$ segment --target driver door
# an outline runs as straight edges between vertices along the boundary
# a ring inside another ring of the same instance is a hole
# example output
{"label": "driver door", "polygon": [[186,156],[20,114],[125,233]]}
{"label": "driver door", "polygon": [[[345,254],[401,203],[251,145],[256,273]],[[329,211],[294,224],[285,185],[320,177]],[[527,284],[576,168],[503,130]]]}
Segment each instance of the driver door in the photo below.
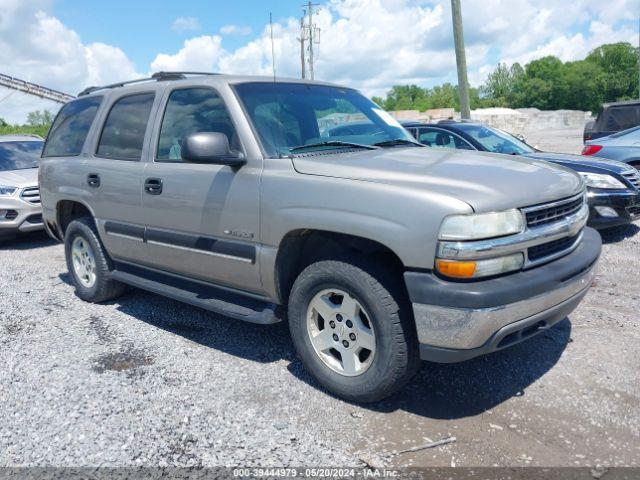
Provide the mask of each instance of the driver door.
{"label": "driver door", "polygon": [[257,255],[259,224],[259,184],[262,162],[252,158],[241,168],[211,164],[199,164],[183,162],[180,153],[181,142],[188,134],[200,132],[219,132],[226,135],[232,149],[240,150],[241,146],[235,127],[221,96],[212,88],[199,86],[172,89],[167,92],[162,115],[155,137],[155,154],[145,167],[142,205],[146,218],[148,253],[147,262],[151,267],[197,279],[258,292],[260,285]]}

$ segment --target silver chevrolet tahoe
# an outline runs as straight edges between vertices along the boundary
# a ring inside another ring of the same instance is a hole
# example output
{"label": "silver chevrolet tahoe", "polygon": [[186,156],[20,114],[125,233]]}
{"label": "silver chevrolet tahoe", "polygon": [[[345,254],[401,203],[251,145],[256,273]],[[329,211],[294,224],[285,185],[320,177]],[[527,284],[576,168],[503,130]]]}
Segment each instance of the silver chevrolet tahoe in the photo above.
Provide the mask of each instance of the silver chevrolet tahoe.
{"label": "silver chevrolet tahoe", "polygon": [[43,229],[38,182],[38,166],[43,145],[43,139],[34,135],[0,135],[0,240],[19,234]]}
{"label": "silver chevrolet tahoe", "polygon": [[[583,181],[574,172],[540,161],[478,152],[435,150],[418,144],[393,118],[355,90],[326,83],[253,77],[163,72],[146,79],[87,89],[61,109],[50,131],[39,170],[45,229],[65,245],[67,263],[80,299],[97,303],[119,296],[128,284],[239,319],[266,325],[280,320],[278,305],[286,307],[292,341],[305,368],[328,390],[351,401],[376,401],[392,393],[411,377],[422,359],[437,362],[457,362],[505,348],[552,327],[578,305],[591,284],[601,247],[599,234],[585,226],[588,215]],[[370,123],[369,129],[340,128],[352,124]]]}

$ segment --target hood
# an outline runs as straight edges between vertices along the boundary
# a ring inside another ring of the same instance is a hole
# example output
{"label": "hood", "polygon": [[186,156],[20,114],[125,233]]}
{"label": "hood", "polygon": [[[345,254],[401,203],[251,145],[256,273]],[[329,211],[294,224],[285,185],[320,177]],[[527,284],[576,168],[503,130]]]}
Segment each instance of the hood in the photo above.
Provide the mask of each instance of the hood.
{"label": "hood", "polygon": [[596,157],[560,153],[536,152],[535,153],[523,154],[525,157],[557,163],[571,169],[578,171],[584,171],[598,173],[613,173],[618,174],[630,170],[630,166],[622,162]]}
{"label": "hood", "polygon": [[5,171],[0,171],[0,185],[7,186],[11,186],[21,188],[34,186],[38,186],[38,168],[30,168],[28,169],[24,169]]}
{"label": "hood", "polygon": [[390,148],[329,155],[324,152],[320,155],[308,154],[291,159],[298,173],[383,183],[433,192],[453,197],[468,203],[476,212],[491,211],[532,205],[560,199],[577,193],[584,187],[581,178],[573,172],[546,162],[526,158],[473,151],[408,147],[410,148]]}

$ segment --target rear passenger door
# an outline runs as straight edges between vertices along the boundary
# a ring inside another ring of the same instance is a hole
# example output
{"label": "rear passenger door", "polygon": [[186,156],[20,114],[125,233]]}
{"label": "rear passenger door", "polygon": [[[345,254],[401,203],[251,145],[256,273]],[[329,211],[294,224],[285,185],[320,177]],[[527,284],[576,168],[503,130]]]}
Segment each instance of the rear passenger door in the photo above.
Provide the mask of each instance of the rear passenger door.
{"label": "rear passenger door", "polygon": [[175,88],[167,90],[152,143],[156,153],[146,166],[143,181],[151,187],[143,193],[142,203],[147,228],[146,237],[148,248],[147,264],[161,270],[215,283],[257,292],[261,290],[257,258],[259,223],[259,186],[262,162],[257,159],[249,159],[240,169],[222,165],[186,163],[182,161],[180,153],[181,144],[186,135],[199,132],[219,132],[225,134],[233,150],[242,151],[242,146],[233,121],[223,99],[215,89],[209,87],[196,86]]}
{"label": "rear passenger door", "polygon": [[91,197],[90,203],[93,207],[102,239],[110,255],[116,259],[138,263],[146,259],[146,247],[144,243],[144,216],[141,205],[144,146],[148,140],[148,125],[155,98],[155,91],[139,91],[112,98],[99,122],[100,127],[95,136],[92,153],[86,163],[85,169],[87,190]]}

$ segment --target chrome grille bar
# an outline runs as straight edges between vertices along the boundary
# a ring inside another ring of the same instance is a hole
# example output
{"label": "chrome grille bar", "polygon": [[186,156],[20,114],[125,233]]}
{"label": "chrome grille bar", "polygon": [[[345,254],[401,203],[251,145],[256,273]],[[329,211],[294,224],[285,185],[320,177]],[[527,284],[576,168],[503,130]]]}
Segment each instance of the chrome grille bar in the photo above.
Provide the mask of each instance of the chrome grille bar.
{"label": "chrome grille bar", "polygon": [[39,189],[38,187],[28,187],[23,190],[21,194],[21,198],[29,203],[34,204],[41,204],[40,198]]}

